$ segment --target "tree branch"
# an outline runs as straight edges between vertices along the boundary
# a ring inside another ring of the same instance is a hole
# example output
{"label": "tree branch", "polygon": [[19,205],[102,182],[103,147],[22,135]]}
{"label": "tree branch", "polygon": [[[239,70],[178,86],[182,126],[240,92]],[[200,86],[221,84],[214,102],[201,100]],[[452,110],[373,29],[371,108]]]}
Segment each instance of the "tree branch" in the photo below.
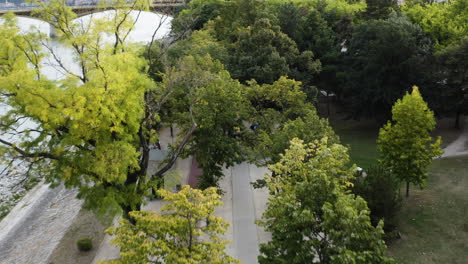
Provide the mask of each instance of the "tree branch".
{"label": "tree branch", "polygon": [[191,136],[195,131],[197,127],[197,123],[193,123],[192,127],[189,130],[181,141],[176,149],[173,153],[167,164],[164,166],[157,172],[152,176],[154,177],[161,178],[165,172],[166,172],[171,169],[174,164],[176,161],[180,153],[183,149],[187,143]]}
{"label": "tree branch", "polygon": [[0,138],[0,143],[1,143],[8,146],[20,154],[25,158],[34,158],[41,157],[55,160],[59,160],[60,158],[57,156],[47,152],[30,153],[17,147],[15,144],[11,143]]}

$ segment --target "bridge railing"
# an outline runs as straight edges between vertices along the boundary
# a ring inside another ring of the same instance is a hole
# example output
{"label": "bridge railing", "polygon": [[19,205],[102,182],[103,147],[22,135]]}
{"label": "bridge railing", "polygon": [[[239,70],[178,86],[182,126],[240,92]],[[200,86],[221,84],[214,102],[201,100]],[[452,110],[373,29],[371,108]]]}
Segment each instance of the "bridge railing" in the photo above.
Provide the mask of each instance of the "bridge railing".
{"label": "bridge railing", "polygon": [[[38,7],[38,5],[23,2],[21,3],[17,3],[7,2],[7,0],[5,0],[5,2],[4,3],[0,3],[0,11],[10,11],[27,10],[31,9],[31,10]],[[72,7],[80,7],[87,6],[91,7],[93,6],[97,6],[100,1],[101,0],[67,0],[65,5]],[[182,0],[154,0],[152,5],[157,5],[178,4],[182,4],[185,2]]]}

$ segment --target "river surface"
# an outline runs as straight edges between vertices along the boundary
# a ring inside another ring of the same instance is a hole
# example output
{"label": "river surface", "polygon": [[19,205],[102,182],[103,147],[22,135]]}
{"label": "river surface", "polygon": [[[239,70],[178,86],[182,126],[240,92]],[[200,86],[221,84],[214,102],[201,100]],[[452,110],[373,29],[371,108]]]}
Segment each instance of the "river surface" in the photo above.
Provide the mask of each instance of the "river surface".
{"label": "river surface", "polygon": [[[82,202],[76,199],[76,190],[68,190],[62,186],[52,189],[46,184],[41,183],[34,187],[18,204],[14,197],[26,192],[20,183],[24,178],[24,168],[20,164],[16,164],[13,172],[8,174],[4,173],[0,174],[0,206],[17,203],[10,213],[0,223],[0,263],[10,264],[47,263],[48,258],[80,210]],[[171,17],[148,12],[138,12],[134,11],[132,15],[136,20],[135,28],[129,36],[129,41],[146,43],[150,41],[156,28],[160,27],[155,38],[160,39],[168,35],[170,28]],[[45,34],[50,34],[50,26],[45,22],[30,18],[18,17],[18,25],[22,31],[37,30]],[[51,45],[59,56],[61,61],[74,73],[79,74],[79,70],[74,60],[72,51],[52,41]],[[60,71],[53,59],[44,59],[42,73],[48,78],[57,80],[64,77],[64,73]],[[106,11],[78,18],[75,22],[87,24],[90,19],[113,15],[113,11]],[[9,107],[0,103],[0,115],[5,114]],[[2,134],[0,137],[11,141],[15,141],[14,137]],[[37,126],[32,122],[25,122],[22,127],[32,127]],[[5,167],[0,164],[0,173]],[[111,36],[106,39],[112,40]]]}

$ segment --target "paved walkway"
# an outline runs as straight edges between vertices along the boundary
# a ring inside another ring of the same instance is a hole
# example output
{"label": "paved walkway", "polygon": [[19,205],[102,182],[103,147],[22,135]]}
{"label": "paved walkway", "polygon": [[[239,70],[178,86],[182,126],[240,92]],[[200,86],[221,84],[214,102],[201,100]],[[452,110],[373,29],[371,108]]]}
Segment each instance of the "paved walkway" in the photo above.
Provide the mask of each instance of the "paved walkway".
{"label": "paved walkway", "polygon": [[234,239],[235,257],[245,264],[253,264],[257,263],[257,257],[259,254],[257,230],[257,227],[255,223],[255,212],[253,195],[250,183],[250,165],[246,163],[243,163],[232,168],[232,182],[233,204],[233,223]]}
{"label": "paved walkway", "polygon": [[466,145],[468,141],[468,118],[464,116],[463,129],[463,130],[459,137],[445,148],[444,147],[444,152],[442,156],[441,155],[442,158],[447,157],[459,156],[464,155],[468,155],[468,150],[466,150]]}

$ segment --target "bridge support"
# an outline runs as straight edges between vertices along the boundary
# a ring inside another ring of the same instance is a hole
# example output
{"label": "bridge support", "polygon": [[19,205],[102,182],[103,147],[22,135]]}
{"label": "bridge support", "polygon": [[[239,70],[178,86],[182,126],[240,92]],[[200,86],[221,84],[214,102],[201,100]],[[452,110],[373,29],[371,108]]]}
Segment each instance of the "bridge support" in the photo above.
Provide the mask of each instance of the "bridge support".
{"label": "bridge support", "polygon": [[52,24],[48,24],[50,25],[50,29],[49,34],[50,38],[55,38],[57,37],[56,30],[55,26]]}

